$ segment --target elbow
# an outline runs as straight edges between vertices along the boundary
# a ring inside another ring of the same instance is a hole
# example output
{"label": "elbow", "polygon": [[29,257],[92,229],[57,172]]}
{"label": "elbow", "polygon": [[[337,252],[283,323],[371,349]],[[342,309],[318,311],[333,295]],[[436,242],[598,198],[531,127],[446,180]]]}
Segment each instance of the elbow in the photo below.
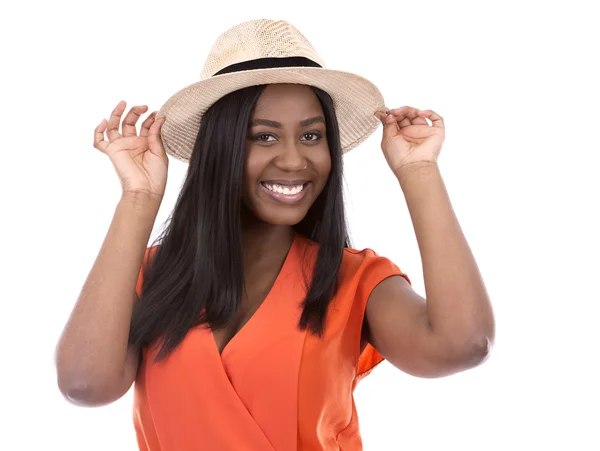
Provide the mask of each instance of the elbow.
{"label": "elbow", "polygon": [[72,404],[81,407],[98,407],[107,405],[114,401],[114,398],[107,396],[105,391],[84,385],[78,385],[74,384],[66,387],[61,387],[59,384],[59,389],[65,399]]}
{"label": "elbow", "polygon": [[489,359],[493,345],[493,339],[489,337],[485,336],[483,338],[472,341],[469,345],[465,347],[460,359],[464,369],[473,368],[480,365]]}
{"label": "elbow", "polygon": [[83,369],[71,364],[67,359],[62,358],[58,353],[55,362],[57,388],[66,400],[71,404],[82,407],[97,407],[109,404],[120,397],[116,390],[117,384],[115,382],[116,378],[107,376],[104,372],[100,372],[88,369]]}
{"label": "elbow", "polygon": [[488,360],[491,354],[495,341],[495,321],[492,313],[487,321],[475,340],[472,340],[472,352],[475,360],[480,364]]}
{"label": "elbow", "polygon": [[475,330],[471,331],[460,343],[456,343],[452,348],[458,350],[457,354],[460,360],[466,365],[465,369],[477,366],[488,360],[491,354],[495,339],[495,327],[493,315],[490,320],[484,323]]}
{"label": "elbow", "polygon": [[493,342],[486,337],[478,340],[472,340],[458,344],[447,346],[442,354],[440,367],[445,369],[440,372],[441,376],[445,376],[465,371],[476,367],[487,361],[491,353]]}
{"label": "elbow", "polygon": [[59,387],[59,389],[65,399],[70,403],[77,406],[84,407],[92,407],[99,406],[94,398],[93,391],[86,387],[82,386],[73,385],[68,387]]}
{"label": "elbow", "polygon": [[471,368],[479,365],[488,360],[492,351],[493,339],[486,337],[485,337],[473,342],[470,348],[470,352],[466,355],[468,356],[467,360]]}
{"label": "elbow", "polygon": [[90,378],[77,371],[65,362],[66,360],[57,353],[55,360],[56,377],[57,387],[65,399],[70,403],[79,406],[90,406],[94,405],[93,401],[97,391],[90,382]]}
{"label": "elbow", "polygon": [[92,384],[80,379],[65,377],[59,374],[57,378],[57,385],[59,390],[65,399],[71,404],[82,407],[100,407],[111,403],[120,397],[112,392],[108,387],[97,384]]}
{"label": "elbow", "polygon": [[485,323],[478,323],[476,327],[472,327],[461,333],[456,329],[440,334],[436,334],[437,344],[434,348],[438,351],[435,354],[451,368],[451,373],[459,372],[476,367],[487,361],[491,354],[495,338],[495,327],[493,318]]}
{"label": "elbow", "polygon": [[457,343],[450,344],[445,340],[443,345],[437,346],[434,353],[424,354],[413,354],[411,359],[396,357],[390,355],[384,356],[393,366],[406,373],[416,377],[435,379],[450,376],[462,372],[480,365],[488,359],[491,352],[492,340],[485,339],[485,340]]}
{"label": "elbow", "polygon": [[57,385],[60,392],[68,402],[76,406],[89,407],[97,405],[95,401],[97,390],[94,390],[91,386],[68,377],[62,376],[58,373],[57,381]]}

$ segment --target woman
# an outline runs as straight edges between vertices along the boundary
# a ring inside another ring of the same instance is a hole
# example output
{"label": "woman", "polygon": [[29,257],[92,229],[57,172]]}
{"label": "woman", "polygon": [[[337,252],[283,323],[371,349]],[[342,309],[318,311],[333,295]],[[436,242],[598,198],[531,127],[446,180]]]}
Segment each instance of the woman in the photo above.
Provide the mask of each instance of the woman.
{"label": "woman", "polygon": [[[358,381],[385,358],[399,369],[420,377],[441,377],[471,368],[485,360],[495,335],[492,311],[480,274],[454,215],[436,162],[444,139],[444,122],[436,112],[409,107],[387,110],[378,89],[360,76],[323,68],[323,62],[301,33],[285,21],[257,20],[235,26],[217,39],[198,82],[179,91],[157,112],[146,117],[137,136],[136,125],[147,106],[134,106],[121,121],[126,105],[123,101],[95,130],[95,147],[110,157],[124,190],[108,234],[57,346],[58,386],[71,403],[100,406],[119,399],[134,384],[134,423],[140,450],[329,450],[362,448],[352,393]],[[368,249],[361,251],[349,248],[342,195],[342,156],[372,133],[380,120],[383,125],[382,151],[404,192],[422,255],[427,301],[413,291],[408,278],[395,264]],[[165,189],[169,154],[189,163],[189,170],[168,226],[144,253]]]}

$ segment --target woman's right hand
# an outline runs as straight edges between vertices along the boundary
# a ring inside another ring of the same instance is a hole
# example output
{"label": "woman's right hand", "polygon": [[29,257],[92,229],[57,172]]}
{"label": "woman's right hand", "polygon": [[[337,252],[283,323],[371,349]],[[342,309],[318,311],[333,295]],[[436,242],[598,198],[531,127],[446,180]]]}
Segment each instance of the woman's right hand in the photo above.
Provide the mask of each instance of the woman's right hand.
{"label": "woman's right hand", "polygon": [[[148,195],[160,201],[164,195],[168,171],[168,159],[161,140],[160,131],[164,119],[155,120],[156,112],[151,113],[143,122],[138,136],[136,130],[136,124],[141,115],[147,111],[147,106],[133,106],[123,120],[122,127],[122,135],[119,131],[120,119],[126,107],[126,101],[121,101],[113,111],[108,121],[104,120],[96,127],[94,137],[94,147],[107,155],[113,164],[122,185],[123,194],[143,194]],[[107,142],[104,135],[105,131],[108,138]]]}

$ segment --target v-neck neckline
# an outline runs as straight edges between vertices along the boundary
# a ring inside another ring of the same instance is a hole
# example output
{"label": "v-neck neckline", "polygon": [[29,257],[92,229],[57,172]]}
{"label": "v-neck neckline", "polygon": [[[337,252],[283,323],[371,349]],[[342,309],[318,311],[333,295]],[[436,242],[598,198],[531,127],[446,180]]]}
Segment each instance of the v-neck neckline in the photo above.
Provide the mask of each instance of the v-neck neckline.
{"label": "v-neck neckline", "polygon": [[209,328],[212,341],[214,344],[214,349],[222,361],[231,351],[230,350],[235,343],[240,340],[240,335],[248,334],[248,328],[253,328],[255,323],[259,322],[261,317],[264,316],[264,311],[268,306],[273,295],[273,292],[276,286],[281,283],[282,278],[286,276],[290,271],[294,259],[293,254],[298,242],[298,236],[295,231],[292,242],[281,267],[272,285],[261,303],[256,310],[245,323],[231,338],[225,345],[219,354],[219,347],[212,329]]}

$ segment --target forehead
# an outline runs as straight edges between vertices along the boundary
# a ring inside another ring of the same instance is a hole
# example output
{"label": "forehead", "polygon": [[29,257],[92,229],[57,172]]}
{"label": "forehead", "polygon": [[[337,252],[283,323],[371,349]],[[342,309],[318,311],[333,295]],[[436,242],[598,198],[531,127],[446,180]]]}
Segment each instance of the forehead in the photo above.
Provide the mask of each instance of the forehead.
{"label": "forehead", "polygon": [[266,87],[257,101],[254,111],[254,116],[270,113],[271,114],[304,116],[308,114],[323,114],[322,108],[318,98],[314,92],[309,86],[296,84],[273,84]]}

